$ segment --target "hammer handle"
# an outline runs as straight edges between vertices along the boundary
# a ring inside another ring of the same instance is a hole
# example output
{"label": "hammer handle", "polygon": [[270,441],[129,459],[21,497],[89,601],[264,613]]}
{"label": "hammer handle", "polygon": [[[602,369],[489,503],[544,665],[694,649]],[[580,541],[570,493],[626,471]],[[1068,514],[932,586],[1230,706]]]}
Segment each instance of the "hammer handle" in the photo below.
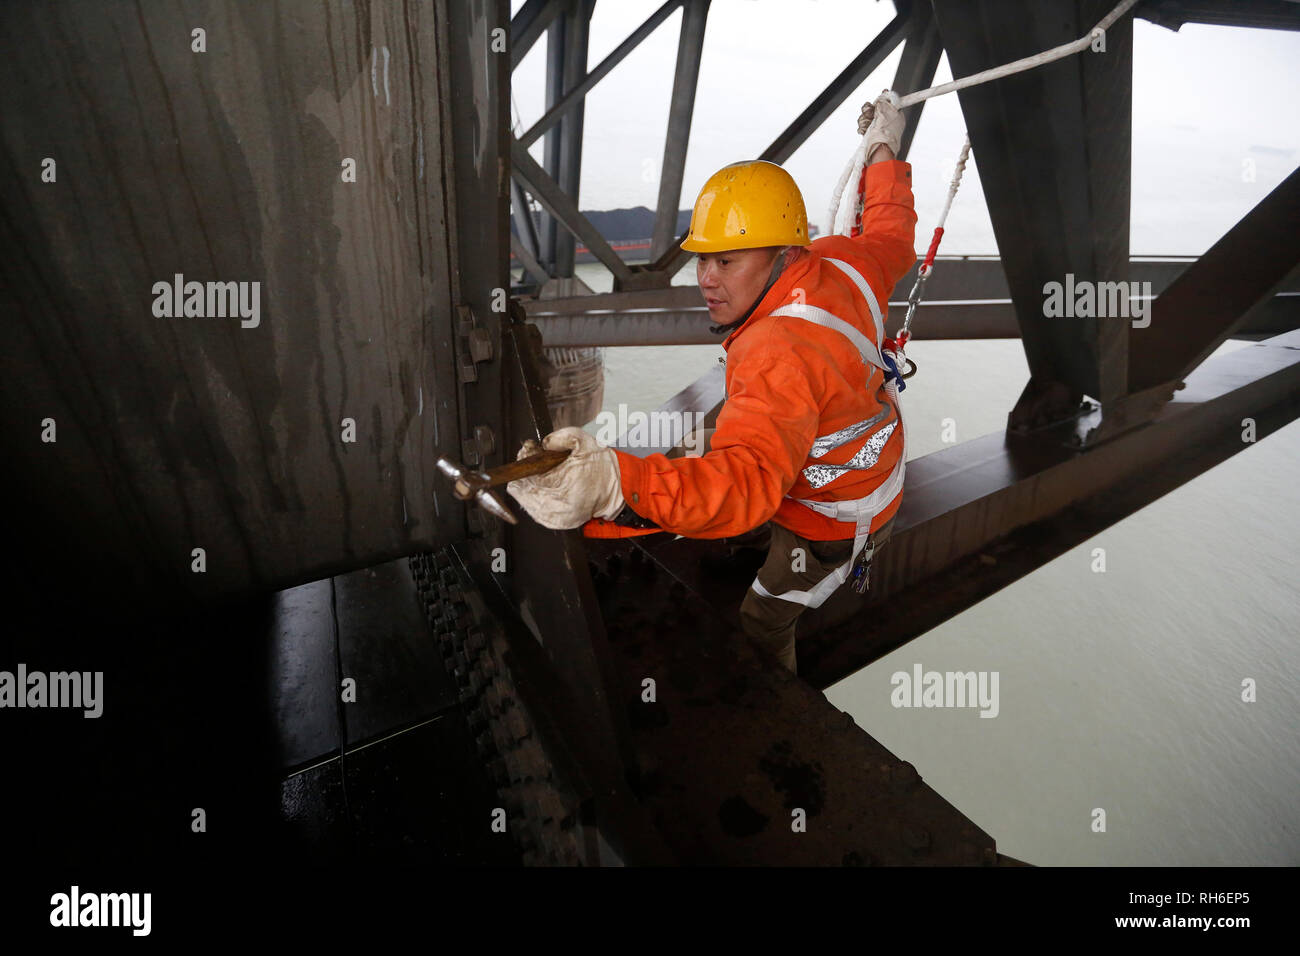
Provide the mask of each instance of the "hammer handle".
{"label": "hammer handle", "polygon": [[557,466],[571,454],[572,449],[544,450],[524,458],[489,470],[485,472],[489,479],[487,487],[502,485],[514,480],[546,472]]}

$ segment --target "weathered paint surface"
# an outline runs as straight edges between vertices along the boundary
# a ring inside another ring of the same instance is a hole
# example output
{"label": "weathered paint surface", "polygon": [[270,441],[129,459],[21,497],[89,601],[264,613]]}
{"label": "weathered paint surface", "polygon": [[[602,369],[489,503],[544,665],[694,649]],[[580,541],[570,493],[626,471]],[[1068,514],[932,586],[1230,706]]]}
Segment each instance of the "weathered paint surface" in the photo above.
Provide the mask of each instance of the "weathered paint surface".
{"label": "weathered paint surface", "polygon": [[[210,596],[296,583],[464,537],[463,514],[432,466],[439,450],[461,448],[454,334],[452,130],[464,131],[481,168],[492,168],[497,140],[444,117],[454,79],[445,50],[469,41],[447,37],[443,3],[333,3],[7,4],[0,13],[0,300],[6,344],[0,351],[0,417],[9,474],[34,526],[73,544],[80,559],[138,586]],[[260,282],[260,317],[255,328],[236,317],[157,317],[152,287],[179,274],[188,282]],[[458,85],[457,96],[487,91],[482,52],[474,81]],[[56,421],[57,443],[41,441],[43,420]],[[206,572],[191,572],[194,548],[205,550]],[[56,181],[41,181],[46,157],[55,160]],[[346,159],[355,160],[356,182],[343,181]],[[344,442],[345,418],[355,421],[355,442]],[[204,29],[205,52],[193,49],[198,28]],[[487,30],[469,39],[487,45]]]}

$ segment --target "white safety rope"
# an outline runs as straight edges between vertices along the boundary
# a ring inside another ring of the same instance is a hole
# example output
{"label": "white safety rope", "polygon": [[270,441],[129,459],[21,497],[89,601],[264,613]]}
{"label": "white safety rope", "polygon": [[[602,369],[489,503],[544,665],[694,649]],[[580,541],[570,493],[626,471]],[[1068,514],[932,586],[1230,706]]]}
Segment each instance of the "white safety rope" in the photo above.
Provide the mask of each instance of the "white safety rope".
{"label": "white safety rope", "polygon": [[968,159],[971,145],[968,133],[967,134],[957,161],[947,195],[936,225],[939,230],[943,228],[953,201],[960,185],[965,165]]}
{"label": "white safety rope", "polygon": [[[866,161],[867,136],[864,134],[842,173],[833,193],[828,219],[831,224],[831,234],[848,235],[854,213],[851,203],[849,209],[841,211],[842,197],[849,182],[858,183]],[[890,91],[891,100],[897,103],[898,96]]]}
{"label": "white safety rope", "polygon": [[[900,98],[896,94],[890,93],[892,102],[901,110],[933,97],[1019,73],[1075,54],[1087,49],[1111,26],[1134,6],[1139,0],[1122,0],[1090,32],[1075,40],[1043,52],[921,91],[908,94]],[[866,134],[846,166],[834,191],[827,219],[834,234],[847,235],[854,215],[852,211],[841,212],[842,198],[848,183],[859,181],[866,159]]]}
{"label": "white safety rope", "polygon": [[1066,57],[1087,49],[1111,26],[1134,6],[1139,0],[1123,0],[1088,33],[1078,39],[1043,52],[918,92],[911,93],[902,97],[898,105],[900,109],[909,107],[932,97],[973,86],[1028,70]]}

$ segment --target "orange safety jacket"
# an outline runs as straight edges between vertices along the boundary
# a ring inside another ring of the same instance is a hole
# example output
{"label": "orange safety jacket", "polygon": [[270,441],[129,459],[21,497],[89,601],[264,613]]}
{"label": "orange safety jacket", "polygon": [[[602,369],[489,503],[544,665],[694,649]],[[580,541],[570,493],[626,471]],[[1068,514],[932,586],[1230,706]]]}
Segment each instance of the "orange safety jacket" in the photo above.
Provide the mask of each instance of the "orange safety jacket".
{"label": "orange safety jacket", "polygon": [[[887,482],[903,454],[903,428],[887,392],[879,354],[885,335],[858,283],[864,280],[883,315],[890,292],[916,260],[910,164],[894,159],[866,166],[862,235],[852,238],[832,234],[792,250],[792,260],[743,324],[726,339],[725,403],[719,413],[708,454],[671,459],[660,453],[640,458],[615,448],[626,506],[658,528],[637,528],[594,517],[581,528],[587,537],[624,537],[664,531],[694,538],[721,538],[745,533],[770,519],[809,540],[837,540],[855,536],[852,527],[799,501],[833,502],[864,498]],[[901,501],[901,491],[869,521],[874,531],[894,516]],[[837,318],[853,328],[836,330]]]}

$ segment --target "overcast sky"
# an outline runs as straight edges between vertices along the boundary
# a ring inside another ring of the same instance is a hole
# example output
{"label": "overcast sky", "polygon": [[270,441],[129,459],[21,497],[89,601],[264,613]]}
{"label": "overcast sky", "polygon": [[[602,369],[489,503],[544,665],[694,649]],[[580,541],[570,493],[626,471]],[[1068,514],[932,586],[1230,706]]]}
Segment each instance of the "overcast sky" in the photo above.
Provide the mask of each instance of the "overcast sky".
{"label": "overcast sky", "polygon": [[[1188,25],[1176,33],[1138,19],[1135,28],[1132,254],[1199,255],[1300,162],[1300,33]],[[894,15],[889,0],[714,0],[710,8],[681,203],[687,209],[709,175],[724,164],[757,156]],[[677,11],[587,95],[580,203],[581,208],[654,207],[681,15]],[[854,123],[860,106],[891,83],[902,45],[785,164],[802,189],[811,220],[826,231],[826,209],[834,184],[858,140]],[[910,156],[918,215],[917,246],[927,246],[965,130],[956,93],[928,102]],[[978,180],[978,156],[974,156],[948,222],[943,249],[947,254],[997,252]],[[599,0],[592,20],[588,65],[594,66],[660,5],[661,0]],[[513,97],[521,132],[540,116],[544,107],[545,38],[540,40],[513,75]],[[935,82],[952,79],[945,58]],[[1254,182],[1243,173],[1253,164]]]}

